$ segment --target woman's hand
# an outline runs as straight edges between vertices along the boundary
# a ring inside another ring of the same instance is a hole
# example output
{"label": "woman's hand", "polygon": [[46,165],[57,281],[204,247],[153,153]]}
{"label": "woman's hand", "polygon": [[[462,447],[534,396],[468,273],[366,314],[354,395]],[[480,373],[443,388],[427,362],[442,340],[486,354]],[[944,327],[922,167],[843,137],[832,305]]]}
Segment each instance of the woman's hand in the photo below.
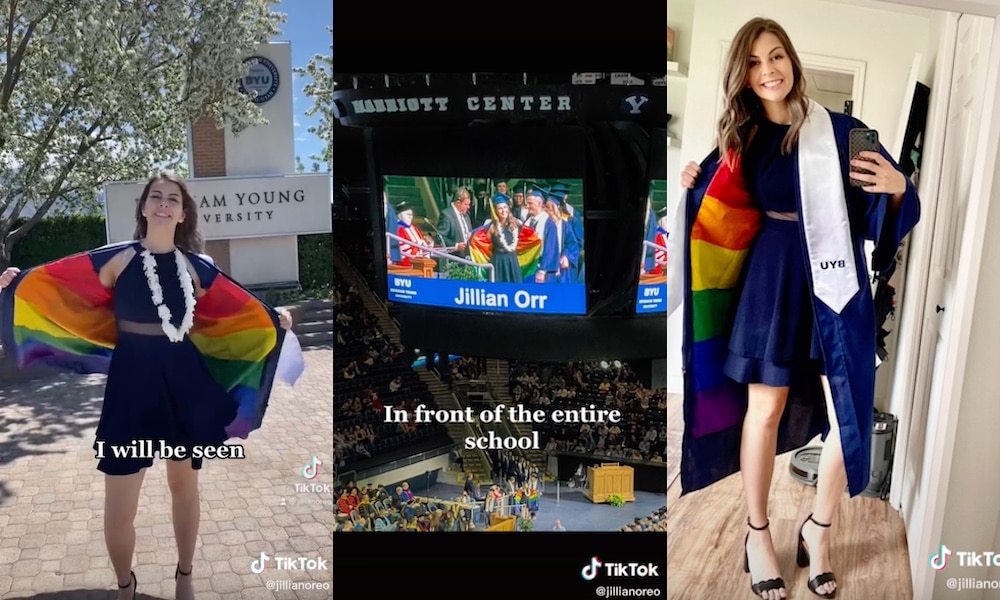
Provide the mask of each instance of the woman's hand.
{"label": "woman's hand", "polygon": [[850,177],[855,180],[868,183],[860,189],[870,193],[885,193],[899,198],[905,193],[907,180],[904,174],[898,170],[880,153],[868,151],[862,151],[857,158],[850,160],[851,165],[873,172],[871,174],[851,172]]}
{"label": "woman's hand", "polygon": [[279,316],[279,324],[283,329],[288,330],[292,327],[292,318],[290,313],[287,309],[281,308],[275,309]]}
{"label": "woman's hand", "polygon": [[15,277],[20,273],[20,269],[13,267],[8,267],[0,276],[0,288],[4,288],[8,287]]}
{"label": "woman's hand", "polygon": [[696,163],[692,161],[687,164],[680,175],[681,185],[688,190],[694,188],[701,171],[700,166]]}

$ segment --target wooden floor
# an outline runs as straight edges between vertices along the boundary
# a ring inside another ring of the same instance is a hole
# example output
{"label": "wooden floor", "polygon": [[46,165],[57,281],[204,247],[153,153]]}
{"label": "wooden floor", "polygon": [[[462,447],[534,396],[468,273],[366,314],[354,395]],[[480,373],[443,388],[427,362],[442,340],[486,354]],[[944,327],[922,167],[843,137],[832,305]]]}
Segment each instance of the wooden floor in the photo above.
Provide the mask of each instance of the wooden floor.
{"label": "wooden floor", "polygon": [[[741,480],[738,473],[708,488],[680,497],[680,478],[674,478],[668,490],[668,598],[675,600],[751,599],[755,597],[750,590],[750,577],[743,572],[743,543],[746,533],[746,511],[742,496]],[[905,530],[900,516],[887,502],[861,496],[851,499],[845,494],[833,527],[831,558],[839,584],[837,600],[909,600],[913,598]],[[815,488],[798,482],[787,473],[791,453],[777,457],[770,499],[771,530],[789,599],[817,599],[808,589],[808,570],[796,567],[795,556],[798,527],[812,510]],[[681,411],[668,408],[669,413],[680,419]],[[681,440],[670,438],[667,446],[679,445]],[[672,397],[669,402],[681,402]]]}

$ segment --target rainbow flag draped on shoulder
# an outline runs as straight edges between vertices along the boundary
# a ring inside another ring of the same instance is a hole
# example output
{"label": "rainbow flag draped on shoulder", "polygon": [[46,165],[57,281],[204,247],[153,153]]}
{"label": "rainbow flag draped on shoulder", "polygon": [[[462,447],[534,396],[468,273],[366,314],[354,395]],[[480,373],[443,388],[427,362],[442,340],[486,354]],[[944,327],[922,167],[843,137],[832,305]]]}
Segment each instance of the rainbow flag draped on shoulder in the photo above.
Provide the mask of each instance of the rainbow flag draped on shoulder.
{"label": "rainbow flag draped on shoulder", "polygon": [[[542,241],[538,236],[536,232],[526,227],[521,227],[515,252],[517,256],[522,278],[532,277],[536,271],[542,248]],[[476,262],[482,264],[488,264],[492,255],[492,241],[487,224],[476,229],[471,235],[469,243],[470,257]]]}
{"label": "rainbow flag draped on shoulder", "polygon": [[[104,287],[99,278],[100,269],[114,256],[133,243],[121,243],[74,255],[24,271],[0,295],[0,340],[6,353],[21,368],[42,365],[80,374],[107,373],[117,340],[117,332],[113,307],[113,290]],[[205,259],[187,252],[187,257],[195,269],[205,294],[197,300],[193,326],[188,337],[201,353],[214,380],[228,392],[237,406],[237,418],[226,429],[231,437],[246,438],[250,432],[260,427],[275,377],[293,384],[302,371],[301,351],[295,338],[280,327],[276,312]]]}
{"label": "rainbow flag draped on shoulder", "polygon": [[761,214],[751,198],[742,174],[740,158],[736,157],[732,168],[722,163],[710,181],[692,225],[689,250],[690,254],[691,318],[693,329],[691,341],[695,375],[693,392],[697,395],[696,406],[703,407],[690,425],[698,436],[729,426],[734,407],[745,403],[745,386],[736,386],[723,372],[728,346],[728,337],[737,301],[739,280],[751,245],[761,226]]}

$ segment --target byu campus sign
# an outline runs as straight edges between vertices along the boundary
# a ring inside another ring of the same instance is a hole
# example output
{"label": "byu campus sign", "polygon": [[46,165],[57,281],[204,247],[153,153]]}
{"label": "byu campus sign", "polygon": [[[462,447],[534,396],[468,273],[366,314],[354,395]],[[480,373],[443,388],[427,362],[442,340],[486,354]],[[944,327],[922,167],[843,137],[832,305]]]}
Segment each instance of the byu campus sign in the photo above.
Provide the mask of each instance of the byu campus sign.
{"label": "byu campus sign", "polygon": [[[198,208],[199,226],[206,240],[216,240],[273,236],[329,233],[331,229],[330,174],[322,173],[252,178],[204,178],[187,180],[187,186]],[[131,240],[135,226],[134,213],[145,183],[124,182],[108,184],[105,189],[108,237],[109,243]]]}
{"label": "byu campus sign", "polygon": [[[295,174],[295,161],[291,47],[287,42],[260,44],[244,61],[245,75],[233,84],[260,108],[267,123],[246,129],[237,136],[227,129],[222,132],[203,122],[189,127],[188,157],[191,176],[186,182],[198,208],[199,225],[206,240],[206,252],[228,273],[244,285],[264,285],[299,281],[298,235],[332,233],[332,179],[329,173]],[[135,207],[146,181],[140,182],[114,182],[105,184],[105,211],[109,243],[129,240],[133,236]]]}

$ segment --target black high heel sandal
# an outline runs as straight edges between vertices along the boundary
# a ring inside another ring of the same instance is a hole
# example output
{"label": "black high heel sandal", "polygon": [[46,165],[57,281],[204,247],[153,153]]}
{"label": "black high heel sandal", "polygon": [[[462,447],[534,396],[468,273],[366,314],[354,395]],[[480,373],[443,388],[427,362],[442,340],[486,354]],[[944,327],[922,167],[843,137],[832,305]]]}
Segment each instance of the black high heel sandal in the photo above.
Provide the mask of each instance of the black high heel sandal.
{"label": "black high heel sandal", "polygon": [[124,586],[119,584],[118,587],[120,589],[126,589],[133,586],[133,600],[136,598],[137,590],[137,580],[134,571],[130,571],[130,582]]}
{"label": "black high heel sandal", "polygon": [[[828,528],[832,525],[830,523],[824,524],[819,522],[814,519],[811,513],[800,527],[798,540],[797,563],[799,567],[808,567],[810,563],[810,555],[805,545],[805,541],[802,532],[806,523],[811,522],[820,527],[824,528]],[[825,572],[808,581],[808,587],[812,593],[823,598],[832,599],[836,597],[836,588],[834,591],[824,594],[817,592],[817,588],[823,585],[831,582],[836,583],[836,578],[832,572]]]}
{"label": "black high heel sandal", "polygon": [[193,568],[187,572],[186,573],[179,570],[179,564],[176,568],[175,573],[175,582],[179,577],[180,576],[189,576],[193,573]]}
{"label": "black high heel sandal", "polygon": [[[751,589],[753,593],[759,597],[763,593],[769,591],[782,589],[786,587],[782,578],[775,578],[754,583],[751,574]],[[744,571],[749,574],[750,572],[747,545],[749,540],[750,532],[748,532],[746,537],[744,546],[745,554]],[[762,531],[769,528],[769,519],[764,526],[758,528],[753,525],[748,516],[747,521],[748,527],[755,531]]]}

